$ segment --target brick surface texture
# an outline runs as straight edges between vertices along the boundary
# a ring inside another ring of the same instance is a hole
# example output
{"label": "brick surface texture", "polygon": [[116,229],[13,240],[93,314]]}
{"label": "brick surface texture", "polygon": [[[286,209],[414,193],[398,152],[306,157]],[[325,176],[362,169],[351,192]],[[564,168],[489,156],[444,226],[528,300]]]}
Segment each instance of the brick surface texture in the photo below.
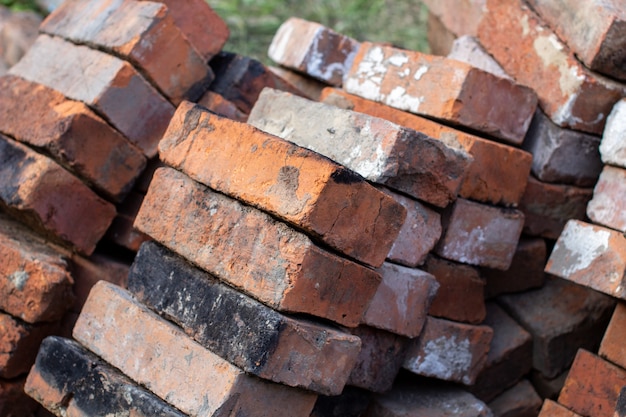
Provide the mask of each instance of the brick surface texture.
{"label": "brick surface texture", "polygon": [[604,163],[626,168],[626,145],[623,140],[626,133],[626,98],[616,103],[607,119],[606,125],[600,146],[600,151],[601,157]]}
{"label": "brick surface texture", "polygon": [[587,214],[593,222],[619,231],[626,232],[626,169],[606,165],[603,170],[598,181],[595,186],[593,196],[587,207]]}
{"label": "brick surface texture", "polygon": [[599,355],[619,366],[626,369],[626,346],[623,341],[626,340],[626,304],[622,302],[619,302],[615,309],[613,315],[602,340],[599,351]]}

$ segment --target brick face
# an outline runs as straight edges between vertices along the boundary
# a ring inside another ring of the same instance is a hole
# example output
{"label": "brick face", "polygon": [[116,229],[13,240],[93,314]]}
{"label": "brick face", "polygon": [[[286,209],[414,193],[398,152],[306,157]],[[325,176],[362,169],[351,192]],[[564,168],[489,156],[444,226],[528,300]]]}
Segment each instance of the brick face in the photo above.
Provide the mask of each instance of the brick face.
{"label": "brick face", "polygon": [[607,121],[600,146],[600,151],[601,157],[604,163],[626,168],[626,144],[624,144],[623,138],[626,134],[626,97],[616,103],[607,119]]}
{"label": "brick face", "polygon": [[623,341],[626,340],[626,304],[621,302],[616,305],[613,315],[602,340],[599,351],[599,355],[619,366],[626,369],[626,346]]}
{"label": "brick face", "polygon": [[594,189],[593,197],[587,206],[587,214],[593,222],[599,224],[624,232],[626,232],[626,169],[606,165],[603,169],[599,179]]}

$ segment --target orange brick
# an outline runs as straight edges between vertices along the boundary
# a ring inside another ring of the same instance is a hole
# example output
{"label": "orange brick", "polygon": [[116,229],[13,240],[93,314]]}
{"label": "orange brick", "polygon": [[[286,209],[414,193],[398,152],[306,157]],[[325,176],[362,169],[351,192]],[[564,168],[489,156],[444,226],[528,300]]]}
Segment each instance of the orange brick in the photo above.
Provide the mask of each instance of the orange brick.
{"label": "orange brick", "polygon": [[146,158],[120,134],[82,103],[66,99],[58,92],[39,84],[30,82],[18,77],[8,75],[0,78],[0,131],[16,140],[46,151],[59,163],[92,185],[97,190],[115,202],[121,201],[127,194],[146,165]]}
{"label": "orange brick", "polygon": [[[148,236],[134,228],[133,224],[142,202],[145,196],[145,190],[143,193],[136,190],[141,187],[136,187],[135,190],[130,192],[122,203],[117,206],[118,213],[112,222],[104,237],[108,241],[134,252],[138,251],[139,248],[143,242],[150,240]],[[142,177],[149,173],[145,170]],[[149,175],[150,179],[153,175]]]}
{"label": "orange brick", "polygon": [[428,8],[429,12],[438,18],[446,28],[448,28],[456,37],[460,37],[464,35],[476,35],[478,27],[484,12],[484,6],[487,0],[423,0],[423,2]]}
{"label": "orange brick", "polygon": [[617,304],[601,343],[599,351],[599,355],[619,366],[626,369],[626,346],[624,342],[626,339],[626,304],[622,302]]}
{"label": "orange brick", "polygon": [[55,38],[42,34],[16,66],[12,67],[10,73],[57,90],[69,98],[86,103],[143,151],[146,156],[151,157],[156,154],[157,145],[174,112],[173,106],[164,98],[128,63],[103,52],[72,44],[59,38]]}
{"label": "orange brick", "polygon": [[242,122],[246,122],[248,116],[237,108],[237,106],[232,102],[228,100],[218,93],[212,91],[208,91],[196,102],[200,105],[221,116],[234,120]]}
{"label": "orange brick", "polygon": [[528,380],[523,380],[506,391],[492,401],[488,403],[488,407],[491,409],[495,416],[508,416],[531,417],[536,417],[542,405],[542,400]]}
{"label": "orange brick", "polygon": [[199,106],[187,102],[180,105],[159,145],[160,159],[208,187],[272,214],[286,221],[346,255],[375,267],[381,266],[397,236],[406,216],[404,207],[354,173],[320,155],[257,129],[251,126],[214,115]]}
{"label": "orange brick", "polygon": [[357,326],[380,282],[380,277],[375,271],[327,252],[314,245],[309,238],[266,214],[215,192],[172,169],[166,168],[157,171],[135,223],[137,228],[207,271],[273,308],[281,311],[307,313],[332,320],[349,327]]}
{"label": "orange brick", "polygon": [[514,147],[502,144],[460,131],[425,118],[399,110],[389,106],[349,94],[339,89],[325,88],[320,99],[329,104],[378,117],[423,133],[433,138],[448,142],[458,142],[474,160],[467,169],[464,179],[459,190],[459,195],[464,198],[500,205],[513,206],[518,204],[523,194],[531,167],[532,155]]}
{"label": "orange brick", "polygon": [[537,98],[534,92],[528,88],[516,84],[510,80],[501,78],[462,62],[441,57],[365,42],[361,47],[355,58],[354,63],[344,82],[344,89],[348,92],[371,100],[378,101],[399,109],[434,118],[485,133],[510,143],[521,144],[530,123],[537,104]]}
{"label": "orange brick", "polygon": [[556,402],[555,402],[547,398],[544,402],[539,414],[539,417],[582,417],[577,414]]}
{"label": "orange brick", "polygon": [[615,103],[626,94],[626,86],[596,75],[583,66],[550,28],[521,0],[487,0],[486,5],[487,10],[479,26],[478,35],[480,41],[488,52],[496,59],[508,74],[515,78],[518,82],[535,90],[539,98],[539,104],[544,112],[559,126],[596,134],[602,134],[606,118]]}
{"label": "orange brick", "polygon": [[587,214],[592,222],[625,232],[626,232],[626,169],[605,165],[594,188],[593,197],[587,206]]}
{"label": "orange brick", "polygon": [[320,101],[320,96],[324,88],[326,88],[326,84],[307,76],[288,69],[283,67],[271,66],[267,68],[275,74],[290,83],[305,95],[305,97],[315,101]]}
{"label": "orange brick", "polygon": [[466,63],[502,78],[512,79],[493,58],[483,47],[475,36],[464,35],[454,40],[450,52],[446,54],[448,58],[455,59]]}
{"label": "orange brick", "polygon": [[626,169],[626,145],[623,139],[626,135],[626,97],[615,104],[608,118],[599,148],[602,160],[606,164],[615,165]]}

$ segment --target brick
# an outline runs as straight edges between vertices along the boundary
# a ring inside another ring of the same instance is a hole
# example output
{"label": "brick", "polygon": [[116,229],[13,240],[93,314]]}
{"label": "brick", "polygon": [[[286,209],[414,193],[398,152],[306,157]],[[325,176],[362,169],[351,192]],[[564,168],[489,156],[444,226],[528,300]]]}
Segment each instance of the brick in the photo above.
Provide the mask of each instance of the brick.
{"label": "brick", "polygon": [[24,389],[25,377],[9,380],[0,380],[0,415],[10,417],[14,416],[25,417],[35,417],[37,411],[40,407],[38,403],[24,393]]}
{"label": "brick", "polygon": [[602,73],[621,80],[626,80],[626,54],[623,49],[623,44],[620,40],[626,36],[626,14],[623,9],[623,4],[615,0],[604,1],[592,0],[579,1],[569,0],[564,1],[548,0],[531,0],[527,2],[569,47],[584,64],[592,70]]}
{"label": "brick", "polygon": [[485,50],[476,37],[468,35],[459,36],[453,43],[451,49],[446,58],[454,59],[469,64],[499,77],[511,79],[507,73],[502,68]]}
{"label": "brick", "polygon": [[266,214],[235,201],[194,182],[187,177],[171,169],[158,170],[135,222],[136,227],[156,240],[224,281],[275,309],[286,312],[299,312],[329,319],[349,327],[357,326],[380,282],[380,276],[374,271],[325,251],[314,245],[309,238]]}
{"label": "brick", "polygon": [[531,169],[532,155],[514,147],[502,144],[460,131],[425,118],[402,111],[389,106],[346,93],[342,90],[327,88],[322,93],[322,99],[327,103],[391,121],[393,123],[410,128],[447,143],[457,141],[466,152],[472,156],[474,160],[467,169],[459,191],[461,197],[497,205],[514,206],[518,204],[524,192],[528,175]]}
{"label": "brick", "polygon": [[121,415],[130,413],[134,416],[154,416],[183,417],[184,415],[148,391],[132,382],[119,372],[77,343],[68,339],[53,336],[45,339],[41,345],[35,364],[29,374],[25,387],[26,393],[57,415],[85,416],[104,415]]}
{"label": "brick", "polygon": [[379,393],[385,392],[392,388],[394,381],[402,366],[410,342],[408,338],[366,326],[359,326],[350,332],[361,339],[361,351],[348,380],[348,385]]}
{"label": "brick", "polygon": [[0,134],[0,176],[3,180],[3,185],[0,189],[0,203],[9,213],[20,218],[46,236],[73,246],[80,252],[90,254],[107,229],[115,214],[115,207],[98,196],[83,183],[52,160]]}
{"label": "brick", "polygon": [[180,30],[169,13],[169,8],[159,2],[112,0],[71,0],[63,3],[46,17],[40,27],[41,32],[80,44],[85,44],[118,56],[131,63],[160,91],[176,105],[183,100],[196,100],[206,91],[214,76],[207,62],[197,53]]}
{"label": "brick", "polygon": [[605,295],[558,278],[549,278],[542,288],[518,294],[511,294],[498,297],[499,304],[522,326],[533,336],[533,368],[538,370],[547,378],[554,378],[570,366],[579,347],[596,351],[610,317],[615,302]]}
{"label": "brick", "polygon": [[293,17],[284,22],[277,31],[268,49],[268,56],[277,63],[291,69],[301,72],[330,85],[341,87],[345,75],[349,70],[355,55],[359,47],[359,42],[347,36],[338,33],[318,23],[308,21]]}
{"label": "brick", "polygon": [[[485,48],[516,81],[533,89],[538,95],[540,107],[556,125],[595,134],[601,134],[604,127],[606,117],[616,101],[626,94],[626,86],[595,74],[584,67],[558,38],[556,34],[543,23],[535,13],[520,0],[487,0],[486,5],[487,10],[478,28],[478,38]],[[515,39],[514,45],[510,42]]]}
{"label": "brick", "polygon": [[486,0],[423,0],[424,4],[428,7],[429,12],[441,20],[442,24],[458,37],[465,35],[475,36],[484,11]]}
{"label": "brick", "polygon": [[442,21],[429,10],[427,20],[427,39],[429,46],[430,53],[434,55],[445,56],[449,54],[452,48],[454,41],[457,37],[454,33],[443,24]]}
{"label": "brick", "polygon": [[600,137],[560,127],[553,123],[541,110],[537,111],[523,144],[523,148],[533,155],[532,172],[539,180],[550,183],[557,183],[573,185],[581,187],[590,187],[594,185],[602,169],[602,163],[598,149],[600,142]]}
{"label": "brick", "polygon": [[552,400],[546,399],[544,402],[539,414],[539,417],[581,417],[572,411]]}
{"label": "brick", "polygon": [[[108,241],[134,252],[138,251],[143,242],[150,240],[149,236],[139,231],[133,227],[134,221],[144,199],[145,193],[137,192],[137,187],[128,194],[124,201],[117,206],[118,214],[113,220],[104,237]],[[142,177],[147,173],[144,171]]]}
{"label": "brick", "polygon": [[192,266],[186,261],[163,247],[153,243],[145,243],[141,248],[129,273],[129,290],[143,303],[181,327],[198,343],[248,373],[286,385],[303,388],[326,395],[338,395],[343,388],[357,359],[361,343],[358,338],[332,328],[302,319],[295,319],[281,314],[222,283],[210,275]]}
{"label": "brick", "polygon": [[436,318],[428,317],[422,333],[418,338],[412,340],[403,367],[408,370],[418,375],[449,381],[459,382],[465,385],[472,385],[485,365],[493,333],[491,327],[470,325]]}
{"label": "brick", "polygon": [[[478,398],[486,402],[492,401],[506,390],[514,385],[530,372],[532,365],[532,336],[496,304],[492,302],[487,304],[487,315],[483,324],[493,328],[493,335],[484,370],[478,375],[473,386],[467,389]],[[504,403],[508,403],[507,399]]]}
{"label": "brick", "polygon": [[322,154],[356,172],[370,181],[404,193],[442,208],[455,199],[471,158],[463,149],[453,147],[411,129],[402,127],[382,119],[320,103],[313,102],[290,94],[267,89],[261,94],[247,122],[270,133]]}
{"label": "brick", "polygon": [[480,271],[481,276],[485,279],[486,283],[485,288],[485,295],[488,298],[507,293],[514,293],[536,288],[543,286],[545,279],[544,267],[547,260],[547,248],[546,241],[541,238],[530,237],[522,235],[519,241],[509,269],[505,271],[483,268]]}
{"label": "brick", "polygon": [[626,135],[626,97],[616,103],[608,117],[599,149],[602,160],[605,164],[609,164],[626,168],[626,145],[623,139]]}
{"label": "brick", "polygon": [[209,90],[197,101],[198,104],[221,116],[234,120],[246,123],[248,115],[239,110],[236,105],[219,94]]}
{"label": "brick", "polygon": [[548,378],[540,372],[536,370],[533,370],[530,375],[531,381],[535,389],[542,398],[548,398],[554,400],[556,400],[564,384],[569,372],[569,368],[554,378]]}
{"label": "brick", "polygon": [[452,262],[430,255],[427,259],[423,269],[434,276],[439,286],[437,293],[428,311],[430,315],[456,321],[477,324],[484,320],[486,313],[484,298],[484,291],[485,283],[476,269],[470,266]]}
{"label": "brick", "polygon": [[622,417],[626,416],[626,387],[625,387],[621,389],[615,408],[615,413],[613,417]]}
{"label": "brick", "polygon": [[570,220],[557,241],[544,270],[549,273],[571,281],[594,289],[617,298],[626,299],[626,239],[623,234],[606,228],[574,220]]}
{"label": "brick", "polygon": [[376,270],[382,276],[382,281],[363,316],[362,323],[380,329],[411,338],[417,337],[421,332],[430,306],[437,292],[439,285],[434,276],[418,269],[404,267],[387,262]]}
{"label": "brick", "polygon": [[54,38],[42,34],[19,63],[11,68],[10,73],[57,90],[69,98],[86,103],[124,135],[148,157],[156,155],[157,145],[174,112],[173,106],[164,98],[128,63],[103,52],[72,44],[59,38]]}
{"label": "brick", "polygon": [[618,303],[613,313],[613,315],[602,340],[599,350],[599,355],[619,366],[626,369],[626,345],[624,345],[624,340],[626,340],[626,304],[622,303]]}
{"label": "brick", "polygon": [[98,191],[114,202],[119,202],[125,197],[146,165],[146,160],[142,153],[128,142],[122,135],[111,127],[82,103],[66,99],[58,92],[42,85],[25,80],[15,76],[7,75],[0,79],[0,104],[1,132],[21,142],[42,150],[50,155],[57,162],[92,185]]}
{"label": "brick", "polygon": [[456,60],[364,42],[355,58],[354,63],[344,82],[344,89],[348,92],[371,100],[378,101],[399,109],[445,121],[454,125],[463,126],[498,138],[503,141],[515,144],[521,143],[530,123],[537,104],[537,97],[532,90]]}
{"label": "brick", "polygon": [[558,402],[578,414],[591,417],[613,417],[615,406],[621,390],[626,384],[626,371],[581,348],[577,354],[564,386],[558,398]]}
{"label": "brick", "polygon": [[372,396],[370,392],[354,387],[346,386],[343,392],[338,396],[319,396],[310,417],[361,417],[369,405]]}
{"label": "brick", "polygon": [[179,106],[159,146],[160,158],[169,165],[185,173],[195,180],[211,188],[276,216],[344,254],[375,267],[380,266],[388,253],[404,221],[406,211],[403,206],[371,185],[359,176],[322,156],[246,124],[219,117],[192,103],[184,103]]}
{"label": "brick", "polygon": [[271,415],[309,416],[317,395],[308,392],[261,380],[244,372],[196,343],[180,329],[150,311],[122,289],[106,282],[99,282],[93,289],[74,328],[73,336],[79,342],[137,383],[145,386],[158,396],[186,414],[201,416],[212,416],[219,411],[228,413],[254,416]]}
{"label": "brick", "polygon": [[509,268],[519,240],[524,222],[524,215],[521,211],[491,206],[459,198],[451,206],[446,209],[442,215],[443,234],[436,247],[434,252],[441,257],[458,262],[504,270]]}
{"label": "brick", "polygon": [[269,66],[268,69],[278,76],[296,87],[299,91],[303,93],[306,98],[316,101],[319,101],[322,90],[326,88],[326,84],[306,75],[296,72],[284,67],[276,66]]}
{"label": "brick", "polygon": [[542,400],[527,380],[523,380],[489,403],[488,407],[492,410],[494,417],[536,417],[542,405]]}
{"label": "brick", "polygon": [[57,323],[47,323],[29,324],[0,311],[0,378],[9,379],[14,378],[27,373],[34,361],[40,344],[43,339],[49,335],[55,333],[58,327]]}
{"label": "brick", "polygon": [[584,188],[568,185],[542,182],[533,177],[529,176],[525,193],[519,205],[519,210],[524,213],[525,218],[523,232],[530,236],[541,237],[553,240],[557,239],[568,221],[572,219],[584,219],[587,205],[593,194],[593,188]]}
{"label": "brick", "polygon": [[592,222],[625,232],[626,232],[626,169],[605,165],[597,182],[594,189],[593,197],[587,206],[587,214]]}

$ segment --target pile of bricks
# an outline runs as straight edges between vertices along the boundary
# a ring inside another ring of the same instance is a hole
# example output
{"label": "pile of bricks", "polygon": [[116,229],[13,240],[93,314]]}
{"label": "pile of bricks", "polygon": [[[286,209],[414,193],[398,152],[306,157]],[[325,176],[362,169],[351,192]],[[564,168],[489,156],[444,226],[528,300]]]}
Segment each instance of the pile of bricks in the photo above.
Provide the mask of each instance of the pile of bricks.
{"label": "pile of bricks", "polygon": [[[626,260],[624,109],[626,100],[623,9],[590,1],[571,5],[572,15],[557,14],[554,0],[492,0],[430,1],[430,41],[437,56],[352,39],[313,22],[292,18],[280,26],[268,54],[281,67],[269,68],[253,59],[222,51],[229,29],[204,1],[67,0],[40,24],[41,34],[25,56],[0,81],[0,198],[1,314],[0,415],[12,415],[265,416],[531,416],[542,415],[623,416],[626,410],[626,353],[623,348],[624,306],[624,275]],[[578,35],[607,26],[596,45]],[[602,18],[587,22],[592,9]]]}

